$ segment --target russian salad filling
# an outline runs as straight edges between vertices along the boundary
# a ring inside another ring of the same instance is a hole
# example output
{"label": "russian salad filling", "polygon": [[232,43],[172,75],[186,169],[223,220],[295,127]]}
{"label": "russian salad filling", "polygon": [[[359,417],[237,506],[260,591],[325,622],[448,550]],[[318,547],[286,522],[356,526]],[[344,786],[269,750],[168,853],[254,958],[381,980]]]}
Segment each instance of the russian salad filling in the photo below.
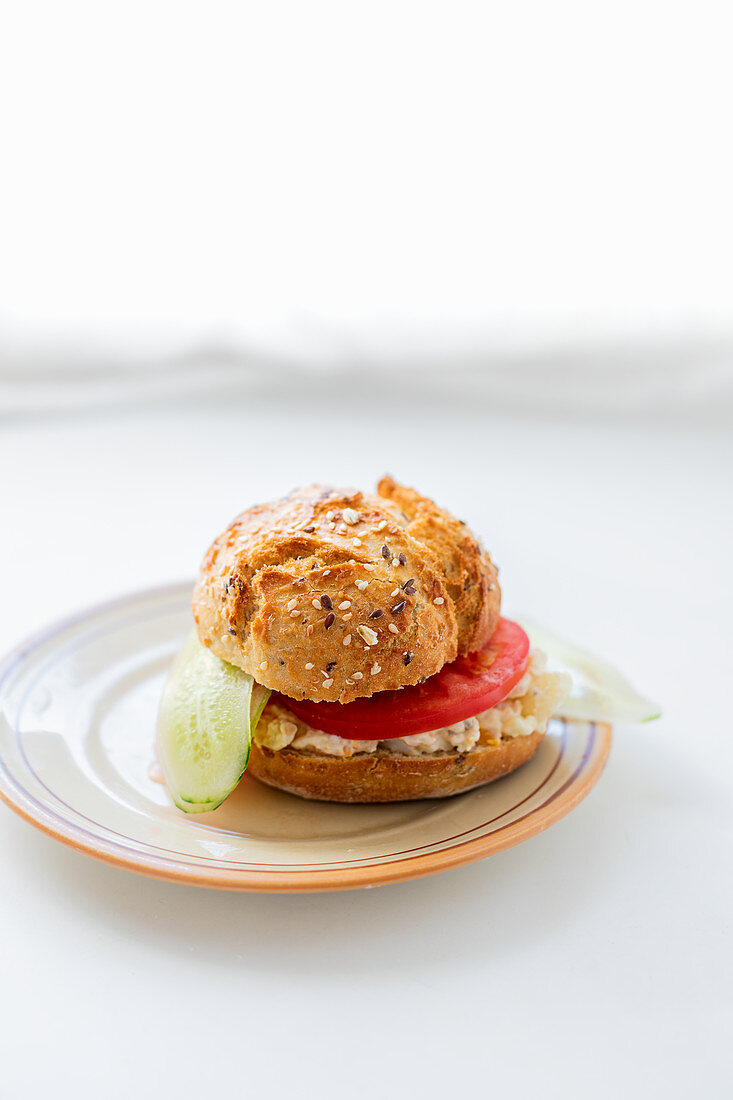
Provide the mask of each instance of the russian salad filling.
{"label": "russian salad filling", "polygon": [[503,701],[478,715],[434,731],[380,741],[351,740],[312,729],[279,703],[269,702],[255,730],[254,740],[261,746],[276,752],[288,747],[303,751],[345,757],[360,753],[373,753],[379,749],[410,756],[421,756],[451,751],[466,752],[478,745],[496,745],[503,740],[545,731],[549,720],[569,692],[571,684],[570,677],[563,673],[554,673],[546,670],[546,656],[540,651],[532,650],[526,673]]}

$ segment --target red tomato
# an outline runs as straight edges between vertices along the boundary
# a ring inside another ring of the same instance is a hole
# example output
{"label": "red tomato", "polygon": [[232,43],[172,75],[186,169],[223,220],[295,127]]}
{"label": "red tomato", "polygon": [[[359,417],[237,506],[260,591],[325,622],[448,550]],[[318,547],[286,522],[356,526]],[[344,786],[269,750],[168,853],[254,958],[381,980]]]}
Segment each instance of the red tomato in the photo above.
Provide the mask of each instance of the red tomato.
{"label": "red tomato", "polygon": [[384,692],[346,704],[297,700],[282,696],[279,700],[312,728],[353,740],[385,740],[435,730],[476,715],[502,701],[523,676],[528,662],[529,638],[518,624],[502,618],[486,647],[445,666],[422,684]]}

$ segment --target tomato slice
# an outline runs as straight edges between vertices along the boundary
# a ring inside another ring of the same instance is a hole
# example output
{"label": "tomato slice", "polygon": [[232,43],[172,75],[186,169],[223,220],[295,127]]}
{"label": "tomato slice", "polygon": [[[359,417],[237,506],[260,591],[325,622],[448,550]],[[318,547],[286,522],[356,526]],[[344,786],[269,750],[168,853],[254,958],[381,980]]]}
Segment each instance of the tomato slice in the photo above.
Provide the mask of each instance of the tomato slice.
{"label": "tomato slice", "polygon": [[445,666],[422,684],[384,692],[345,704],[299,700],[281,696],[279,701],[312,728],[353,740],[385,740],[435,730],[476,715],[502,701],[523,676],[528,663],[529,638],[518,624],[502,618],[490,640],[484,648]]}

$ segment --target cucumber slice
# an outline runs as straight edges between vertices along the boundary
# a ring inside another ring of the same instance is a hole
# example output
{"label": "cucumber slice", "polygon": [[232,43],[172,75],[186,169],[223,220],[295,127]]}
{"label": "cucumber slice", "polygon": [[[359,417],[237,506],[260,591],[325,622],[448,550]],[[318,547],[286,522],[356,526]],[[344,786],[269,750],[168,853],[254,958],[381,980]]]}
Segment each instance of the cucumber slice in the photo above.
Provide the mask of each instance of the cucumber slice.
{"label": "cucumber slice", "polygon": [[235,788],[242,776],[249,758],[252,734],[270,694],[269,690],[259,685],[244,671],[219,659],[201,644],[194,631],[187,640],[172,665],[159,708],[156,743],[157,752],[168,790],[176,806],[187,813],[207,812],[219,806]]}
{"label": "cucumber slice", "polygon": [[569,673],[572,679],[572,691],[559,708],[560,716],[571,719],[623,723],[642,723],[660,717],[661,711],[657,704],[637,692],[618,670],[600,658],[563,639],[531,620],[523,618],[518,620],[529,635],[531,644],[546,652],[550,669]]}

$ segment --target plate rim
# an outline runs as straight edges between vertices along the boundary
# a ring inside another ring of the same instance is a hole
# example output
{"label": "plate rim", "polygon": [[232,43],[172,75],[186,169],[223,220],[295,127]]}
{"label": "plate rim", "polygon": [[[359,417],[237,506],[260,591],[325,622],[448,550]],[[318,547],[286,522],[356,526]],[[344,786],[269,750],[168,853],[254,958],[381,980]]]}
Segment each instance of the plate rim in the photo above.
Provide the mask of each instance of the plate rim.
{"label": "plate rim", "polygon": [[[612,741],[612,727],[606,722],[587,723],[595,738],[593,758],[577,771],[560,790],[517,822],[508,824],[493,833],[431,852],[359,867],[276,871],[245,869],[205,868],[180,860],[163,864],[145,853],[122,854],[114,843],[100,837],[90,838],[74,825],[58,820],[19,785],[0,756],[0,799],[22,818],[49,836],[74,850],[113,866],[165,881],[235,892],[270,893],[334,892],[396,883],[426,876],[468,864],[505,850],[542,832],[571,811],[585,798],[598,781],[607,761]],[[171,596],[192,589],[194,583],[181,581],[141,589],[101,602],[59,619],[19,643],[0,660],[0,683],[35,650],[61,633],[95,616],[128,606],[132,602]]]}

